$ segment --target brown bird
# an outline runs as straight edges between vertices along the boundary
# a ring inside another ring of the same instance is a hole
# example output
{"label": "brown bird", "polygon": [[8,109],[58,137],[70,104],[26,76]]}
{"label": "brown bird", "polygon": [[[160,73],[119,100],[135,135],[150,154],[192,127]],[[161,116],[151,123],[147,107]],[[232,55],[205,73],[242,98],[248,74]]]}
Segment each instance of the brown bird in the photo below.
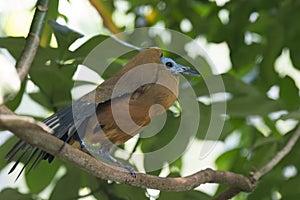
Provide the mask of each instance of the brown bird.
{"label": "brown bird", "polygon": [[[52,135],[72,145],[76,141],[80,143],[81,149],[89,152],[99,154],[103,157],[111,161],[118,166],[129,170],[132,175],[136,175],[132,167],[124,165],[111,156],[109,152],[112,144],[120,145],[124,143],[135,135],[139,133],[150,123],[152,118],[165,112],[174,102],[178,95],[179,73],[195,76],[200,76],[199,72],[193,69],[178,64],[171,59],[162,57],[162,51],[158,48],[149,48],[139,53],[134,57],[120,70],[114,75],[102,83],[94,90],[85,95],[71,105],[57,112],[43,121],[43,122],[54,131]],[[9,163],[16,158],[16,162],[9,172],[13,172],[18,164],[24,159],[24,166],[17,177],[17,179],[30,161],[34,160],[29,170],[37,164],[43,159],[50,163],[55,157],[48,153],[30,145],[20,139],[6,155]],[[18,152],[22,152],[18,158],[17,156]],[[29,152],[29,156],[25,156]]]}

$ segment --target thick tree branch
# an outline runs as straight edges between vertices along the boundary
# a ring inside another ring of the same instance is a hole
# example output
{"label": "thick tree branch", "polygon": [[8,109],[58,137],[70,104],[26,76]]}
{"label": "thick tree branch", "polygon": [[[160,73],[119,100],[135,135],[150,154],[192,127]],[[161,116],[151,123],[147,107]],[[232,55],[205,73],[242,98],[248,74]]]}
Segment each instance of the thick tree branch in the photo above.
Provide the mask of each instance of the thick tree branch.
{"label": "thick tree branch", "polygon": [[189,176],[174,178],[166,178],[149,175],[141,173],[138,173],[136,178],[133,178],[126,170],[108,165],[75,148],[52,136],[51,135],[51,130],[41,122],[37,122],[33,118],[14,115],[10,110],[3,106],[0,109],[0,128],[4,128],[11,131],[17,136],[28,143],[54,155],[64,161],[69,162],[78,167],[99,178],[145,188],[149,188],[167,191],[183,191],[190,190],[204,183],[213,183],[226,184],[230,187],[214,199],[217,200],[229,199],[241,192],[251,192],[255,187],[256,182],[265,174],[278,164],[291,150],[300,136],[300,126],[289,140],[283,149],[268,163],[259,170],[251,175],[250,178],[232,172],[208,169],[199,171]]}
{"label": "thick tree branch", "polygon": [[222,171],[215,171],[211,169],[205,169],[186,177],[170,178],[166,178],[149,175],[141,173],[137,173],[137,177],[133,178],[126,170],[112,166],[106,164],[75,148],[54,137],[49,134],[49,128],[40,122],[36,122],[33,118],[6,114],[0,114],[0,128],[4,128],[13,132],[17,136],[31,145],[36,146],[47,152],[52,154],[64,161],[69,162],[78,167],[99,178],[140,187],[157,189],[167,191],[183,191],[190,190],[204,183],[218,183],[227,184],[231,187],[239,188],[240,191],[251,192],[254,186],[248,178],[241,175],[230,172]]}
{"label": "thick tree branch", "polygon": [[19,58],[16,64],[16,68],[18,73],[21,80],[22,81],[26,76],[34,58],[36,54],[39,45],[40,37],[42,30],[45,18],[47,13],[49,0],[39,0],[37,3],[35,12],[28,36],[27,36],[25,45]]}

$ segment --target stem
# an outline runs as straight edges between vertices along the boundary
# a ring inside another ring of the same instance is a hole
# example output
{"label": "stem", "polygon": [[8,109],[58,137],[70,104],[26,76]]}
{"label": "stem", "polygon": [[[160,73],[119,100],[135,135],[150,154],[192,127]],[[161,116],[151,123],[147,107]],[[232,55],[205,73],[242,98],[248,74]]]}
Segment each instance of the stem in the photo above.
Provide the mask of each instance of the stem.
{"label": "stem", "polygon": [[25,80],[24,79],[27,75],[30,67],[32,63],[38,49],[41,34],[44,23],[48,8],[49,0],[39,0],[36,5],[36,8],[34,16],[31,25],[29,33],[26,39],[25,45],[19,58],[17,61],[16,66],[17,71],[21,81]]}

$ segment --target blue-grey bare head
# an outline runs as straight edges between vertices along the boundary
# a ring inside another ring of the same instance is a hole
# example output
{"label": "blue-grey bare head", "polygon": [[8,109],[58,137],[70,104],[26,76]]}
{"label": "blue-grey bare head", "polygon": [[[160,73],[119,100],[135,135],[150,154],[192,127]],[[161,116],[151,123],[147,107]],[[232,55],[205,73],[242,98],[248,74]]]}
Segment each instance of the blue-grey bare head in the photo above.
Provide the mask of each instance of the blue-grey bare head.
{"label": "blue-grey bare head", "polygon": [[183,66],[177,63],[173,60],[170,58],[161,57],[160,59],[162,63],[172,74],[176,75],[180,74],[178,73],[185,74],[191,76],[200,76],[200,74],[197,70],[189,68],[190,67]]}

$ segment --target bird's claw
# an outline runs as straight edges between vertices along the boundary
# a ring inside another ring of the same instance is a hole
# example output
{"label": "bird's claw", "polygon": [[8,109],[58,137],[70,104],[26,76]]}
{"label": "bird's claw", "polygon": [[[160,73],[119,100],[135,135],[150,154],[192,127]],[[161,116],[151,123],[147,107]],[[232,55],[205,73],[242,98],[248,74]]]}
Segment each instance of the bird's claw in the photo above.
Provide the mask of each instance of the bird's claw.
{"label": "bird's claw", "polygon": [[133,178],[136,178],[136,172],[134,168],[130,166],[122,164],[122,163],[119,162],[117,163],[118,167],[128,170],[130,174]]}
{"label": "bird's claw", "polygon": [[81,140],[80,145],[82,149],[87,151],[91,153],[97,154],[101,153],[100,154],[102,157],[107,159],[112,162],[117,166],[126,170],[129,171],[130,175],[134,178],[136,178],[136,174],[135,169],[131,166],[125,165],[118,161],[113,157],[109,154],[109,150],[104,146],[104,148],[99,151],[100,150],[95,150],[90,148],[82,141]]}

